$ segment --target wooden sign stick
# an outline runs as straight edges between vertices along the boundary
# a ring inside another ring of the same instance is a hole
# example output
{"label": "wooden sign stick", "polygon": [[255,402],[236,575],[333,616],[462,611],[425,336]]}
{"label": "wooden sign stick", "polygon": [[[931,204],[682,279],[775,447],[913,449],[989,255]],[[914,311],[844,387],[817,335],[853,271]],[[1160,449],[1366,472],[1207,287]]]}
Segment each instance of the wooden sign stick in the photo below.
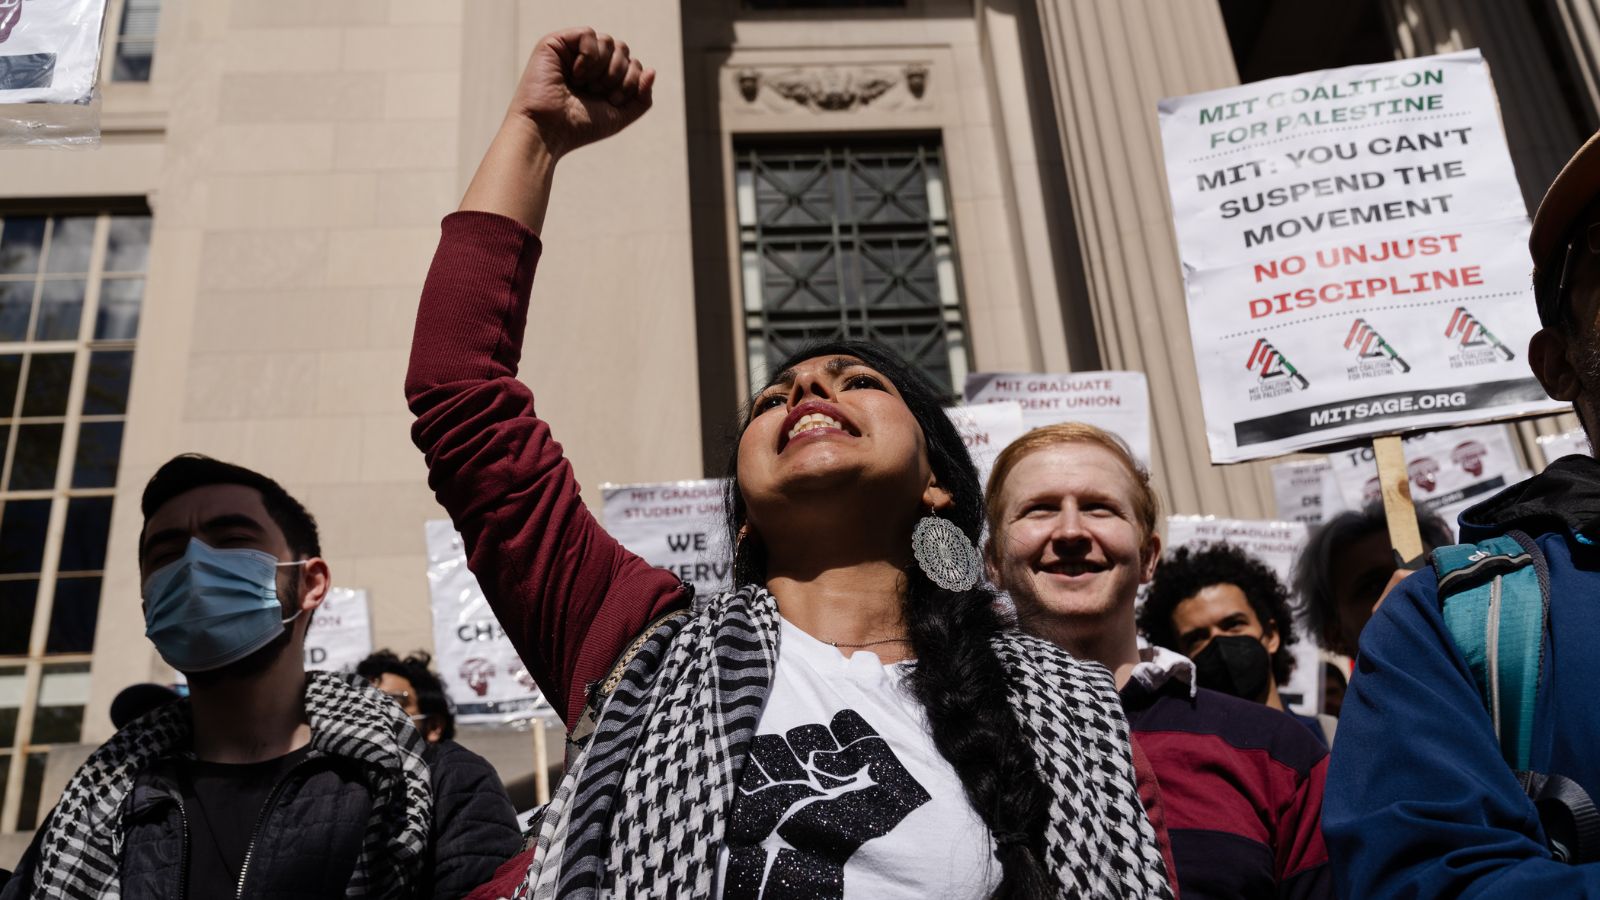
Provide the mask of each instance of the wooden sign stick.
{"label": "wooden sign stick", "polygon": [[1391,545],[1405,561],[1414,561],[1422,555],[1423,549],[1416,511],[1410,492],[1410,481],[1401,439],[1398,435],[1374,438],[1373,447],[1378,469]]}
{"label": "wooden sign stick", "polygon": [[538,804],[546,804],[550,803],[549,764],[547,742],[547,722],[541,717],[535,716],[532,721],[535,766],[534,771],[535,799]]}

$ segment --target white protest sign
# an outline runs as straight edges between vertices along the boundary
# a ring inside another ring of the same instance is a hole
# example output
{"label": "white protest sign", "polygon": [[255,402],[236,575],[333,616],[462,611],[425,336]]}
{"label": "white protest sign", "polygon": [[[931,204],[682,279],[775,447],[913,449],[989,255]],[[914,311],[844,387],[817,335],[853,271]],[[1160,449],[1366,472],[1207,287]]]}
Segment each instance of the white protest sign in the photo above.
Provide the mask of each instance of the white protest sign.
{"label": "white protest sign", "polygon": [[317,608],[307,629],[304,641],[304,663],[306,669],[348,673],[354,671],[357,665],[373,651],[369,600],[366,590],[339,587],[329,589],[321,605]]}
{"label": "white protest sign", "polygon": [[602,484],[605,529],[627,549],[653,565],[665,569],[693,586],[698,594],[713,595],[732,589],[731,555],[723,524],[725,479],[698,480],[624,485]]}
{"label": "white protest sign", "polygon": [[1210,450],[1214,462],[1245,461],[1354,438],[1566,408],[1545,395],[1521,357],[1537,324],[1528,276],[1528,221],[1500,124],[1486,65],[1475,51],[1309,73],[1160,101],[1160,121]]}
{"label": "white protest sign", "polygon": [[0,104],[41,103],[72,104],[89,102],[99,72],[102,28],[107,0],[0,0]]}
{"label": "white protest sign", "polygon": [[[1198,547],[1202,545],[1225,542],[1242,549],[1271,568],[1286,587],[1292,583],[1293,566],[1306,540],[1307,527],[1298,522],[1223,519],[1196,516],[1169,516],[1167,520],[1167,551],[1180,546]],[[1281,699],[1292,710],[1303,715],[1315,715],[1321,711],[1323,677],[1319,648],[1299,621],[1293,624],[1298,638],[1290,649],[1296,663],[1288,685],[1278,685]]]}
{"label": "white protest sign", "polygon": [[978,473],[980,486],[986,486],[996,458],[1005,448],[1028,430],[1020,404],[1013,401],[997,402],[947,408],[947,413],[959,432]]}
{"label": "white protest sign", "polygon": [[1271,468],[1278,518],[1285,521],[1299,522],[1310,526],[1324,522],[1324,482],[1331,474],[1331,463],[1323,456],[1315,459],[1297,460],[1275,464]]}
{"label": "white protest sign", "polygon": [[1591,455],[1591,448],[1586,433],[1581,429],[1575,429],[1564,433],[1540,436],[1536,439],[1544,455],[1547,465],[1567,455],[1578,455],[1587,456]]}
{"label": "white protest sign", "polygon": [[[1493,425],[1437,431],[1406,438],[1403,442],[1412,498],[1419,511],[1434,512],[1455,528],[1455,517],[1460,511],[1523,479],[1527,475],[1518,460],[1506,427]],[[1346,509],[1358,509],[1382,499],[1376,464],[1371,446],[1360,446],[1328,455]]]}
{"label": "white protest sign", "polygon": [[457,721],[466,724],[519,722],[550,711],[548,706],[494,614],[468,565],[462,541],[449,520],[430,520],[425,523],[428,554],[428,576],[434,629],[435,661],[446,690],[454,706]]}
{"label": "white protest sign", "polygon": [[1142,372],[1094,371],[1069,373],[1028,373],[984,372],[968,374],[964,388],[964,400],[968,406],[1012,400],[1019,403],[1027,429],[1068,421],[1083,422],[1109,431],[1124,440],[1141,463],[1149,466],[1151,442],[1147,378]]}

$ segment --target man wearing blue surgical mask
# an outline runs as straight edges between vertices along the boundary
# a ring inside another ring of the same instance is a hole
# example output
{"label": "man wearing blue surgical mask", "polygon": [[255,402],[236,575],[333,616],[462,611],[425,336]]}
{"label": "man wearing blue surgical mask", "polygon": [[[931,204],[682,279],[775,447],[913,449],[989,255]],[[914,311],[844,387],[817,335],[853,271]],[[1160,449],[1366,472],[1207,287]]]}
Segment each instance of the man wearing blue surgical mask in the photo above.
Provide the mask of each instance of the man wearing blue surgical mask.
{"label": "man wearing blue surgical mask", "polygon": [[275,481],[250,470],[198,455],[182,455],[161,466],[144,490],[140,562],[146,633],[162,657],[189,680],[190,698],[160,707],[128,724],[90,756],[69,783],[0,899],[67,896],[178,897],[458,897],[491,876],[496,866],[519,850],[514,813],[503,793],[456,791],[427,764],[424,741],[401,708],[361,679],[304,670],[302,648],[307,625],[331,585],[313,517]]}

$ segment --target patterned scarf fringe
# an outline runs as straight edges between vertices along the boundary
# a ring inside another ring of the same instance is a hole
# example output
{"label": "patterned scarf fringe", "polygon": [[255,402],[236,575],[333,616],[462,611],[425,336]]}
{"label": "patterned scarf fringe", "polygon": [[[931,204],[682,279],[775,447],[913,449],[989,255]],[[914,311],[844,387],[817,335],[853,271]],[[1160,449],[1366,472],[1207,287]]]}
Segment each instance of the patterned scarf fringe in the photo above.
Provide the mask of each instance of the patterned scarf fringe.
{"label": "patterned scarf fringe", "polygon": [[[697,600],[692,613],[665,622],[650,635],[606,703],[588,747],[568,771],[542,821],[535,858],[513,900],[712,895],[718,858],[741,774],[771,681],[778,650],[777,605],[766,590],[750,587],[709,600]],[[1137,797],[1126,724],[1111,676],[1102,666],[1082,663],[1052,644],[1012,631],[995,637],[994,648],[1008,673],[1010,703],[1055,798],[1046,832],[1046,867],[1054,874],[1062,897],[1171,899],[1172,893],[1150,823]]]}
{"label": "patterned scarf fringe", "polygon": [[[429,769],[422,756],[424,743],[401,709],[356,676],[308,672],[305,703],[312,733],[311,746],[321,752],[362,762],[373,801],[358,863],[345,892],[347,897],[403,897],[424,894],[422,881],[431,831],[433,801]],[[182,700],[166,705],[132,722],[93,753],[69,782],[43,834],[33,897],[75,900],[106,900],[120,896],[119,870],[123,843],[122,821],[136,776],[158,760],[187,750],[191,742],[189,701]]]}

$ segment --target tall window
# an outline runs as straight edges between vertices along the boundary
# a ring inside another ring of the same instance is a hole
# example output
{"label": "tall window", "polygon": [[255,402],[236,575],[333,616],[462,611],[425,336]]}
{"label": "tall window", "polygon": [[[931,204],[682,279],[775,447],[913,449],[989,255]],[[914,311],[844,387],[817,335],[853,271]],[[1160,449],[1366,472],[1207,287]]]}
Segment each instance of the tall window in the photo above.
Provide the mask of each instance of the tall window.
{"label": "tall window", "polygon": [[149,82],[159,21],[160,0],[123,0],[111,74],[113,81]]}
{"label": "tall window", "polygon": [[837,338],[869,339],[892,348],[939,384],[958,394],[967,370],[967,350],[942,158],[937,142],[920,141],[891,144],[859,143],[811,148],[744,147],[737,152],[736,186],[748,360],[752,388],[762,385],[774,365],[807,342]]}
{"label": "tall window", "polygon": [[143,293],[151,222],[148,215],[89,211],[55,215],[6,215],[0,218],[0,493],[0,681],[0,831],[27,830],[38,824],[41,786],[49,746],[80,741],[133,357]]}

